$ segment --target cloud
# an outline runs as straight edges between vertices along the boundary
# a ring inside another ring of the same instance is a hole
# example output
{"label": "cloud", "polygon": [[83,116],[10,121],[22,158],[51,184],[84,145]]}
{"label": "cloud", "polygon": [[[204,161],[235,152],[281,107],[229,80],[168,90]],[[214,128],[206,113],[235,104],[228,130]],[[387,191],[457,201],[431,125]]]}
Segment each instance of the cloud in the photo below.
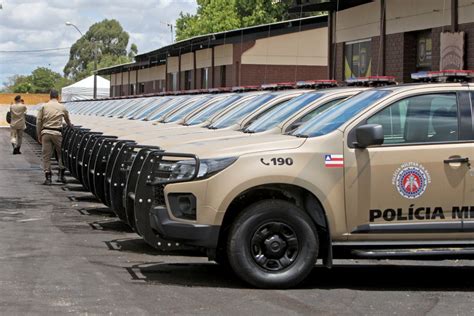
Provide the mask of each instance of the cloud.
{"label": "cloud", "polygon": [[[137,44],[140,54],[170,44],[170,30],[165,23],[174,23],[181,11],[195,13],[197,6],[195,0],[71,0],[0,0],[3,8],[0,12],[0,51],[23,50],[31,50],[62,47],[69,47],[81,36],[71,27],[67,27],[64,22],[69,21],[78,26],[84,34],[91,25],[104,19],[116,19],[130,35],[129,44],[133,43]],[[0,53],[0,89],[9,76],[16,74],[28,74],[37,67],[49,67],[54,70],[61,73],[68,59],[69,50],[56,51],[31,54],[21,53]]]}

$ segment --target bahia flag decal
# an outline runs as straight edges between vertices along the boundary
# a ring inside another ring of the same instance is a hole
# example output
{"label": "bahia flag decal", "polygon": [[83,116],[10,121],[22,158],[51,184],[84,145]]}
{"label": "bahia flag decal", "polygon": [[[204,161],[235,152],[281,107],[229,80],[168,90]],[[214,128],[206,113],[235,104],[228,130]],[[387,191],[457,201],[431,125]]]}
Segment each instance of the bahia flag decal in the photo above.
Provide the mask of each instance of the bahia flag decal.
{"label": "bahia flag decal", "polygon": [[344,163],[343,156],[342,154],[328,154],[326,155],[325,156],[325,166],[329,168],[340,168],[344,167]]}

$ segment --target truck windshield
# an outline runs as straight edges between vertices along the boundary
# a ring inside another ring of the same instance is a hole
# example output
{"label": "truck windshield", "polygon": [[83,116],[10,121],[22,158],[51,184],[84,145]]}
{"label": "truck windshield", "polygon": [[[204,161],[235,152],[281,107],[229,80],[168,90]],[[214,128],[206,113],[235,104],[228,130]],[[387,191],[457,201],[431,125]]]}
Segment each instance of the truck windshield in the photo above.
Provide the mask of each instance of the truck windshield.
{"label": "truck windshield", "polygon": [[108,116],[113,117],[111,116],[118,117],[123,117],[123,115],[137,106],[140,106],[138,105],[144,101],[141,99],[134,99],[120,110],[121,111],[115,112],[113,113],[115,114],[108,113]]}
{"label": "truck windshield", "polygon": [[267,113],[263,115],[245,129],[245,132],[252,133],[256,133],[266,131],[276,126],[282,122],[286,119],[292,116],[311,103],[319,98],[325,94],[322,93],[307,93],[302,95],[281,104],[271,110]]}
{"label": "truck windshield", "polygon": [[182,108],[169,116],[162,121],[166,123],[167,123],[179,121],[180,120],[187,116],[188,114],[206,104],[211,99],[208,97],[202,97],[194,102]]}
{"label": "truck windshield", "polygon": [[159,107],[161,106],[170,100],[170,98],[164,97],[160,97],[160,99],[156,99],[153,104],[150,105],[143,110],[139,113],[136,114],[132,119],[141,120],[145,118]]}
{"label": "truck windshield", "polygon": [[391,93],[389,90],[374,90],[363,92],[349,99],[338,104],[319,115],[313,118],[295,130],[291,135],[302,137],[315,137],[325,135],[333,131],[338,128],[347,121],[369,106]]}
{"label": "truck windshield", "polygon": [[242,95],[233,95],[226,98],[210,106],[196,114],[186,121],[185,125],[195,125],[200,124],[206,121],[214,115],[217,114],[244,96]]}
{"label": "truck windshield", "polygon": [[130,118],[134,117],[137,113],[141,112],[142,110],[147,108],[153,101],[151,98],[148,98],[143,101],[143,102],[136,106],[136,108],[128,112],[123,116],[126,118]]}
{"label": "truck windshield", "polygon": [[160,119],[173,110],[175,110],[177,106],[179,107],[181,103],[185,102],[189,97],[178,97],[168,103],[164,106],[160,108],[155,112],[148,117],[146,118],[150,121],[155,121]]}
{"label": "truck windshield", "polygon": [[237,123],[244,117],[256,110],[261,106],[277,96],[274,94],[265,94],[257,97],[247,102],[242,104],[235,108],[231,110],[213,123],[208,127],[212,129],[216,129],[225,128],[231,126]]}

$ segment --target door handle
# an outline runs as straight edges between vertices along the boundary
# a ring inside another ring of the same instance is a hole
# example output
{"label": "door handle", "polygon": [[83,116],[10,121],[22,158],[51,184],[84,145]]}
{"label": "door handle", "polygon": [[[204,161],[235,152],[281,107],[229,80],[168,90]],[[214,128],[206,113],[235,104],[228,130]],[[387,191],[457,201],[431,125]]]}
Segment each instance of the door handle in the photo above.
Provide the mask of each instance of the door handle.
{"label": "door handle", "polygon": [[469,163],[469,158],[465,157],[452,157],[454,158],[445,159],[444,162],[445,164],[456,163]]}

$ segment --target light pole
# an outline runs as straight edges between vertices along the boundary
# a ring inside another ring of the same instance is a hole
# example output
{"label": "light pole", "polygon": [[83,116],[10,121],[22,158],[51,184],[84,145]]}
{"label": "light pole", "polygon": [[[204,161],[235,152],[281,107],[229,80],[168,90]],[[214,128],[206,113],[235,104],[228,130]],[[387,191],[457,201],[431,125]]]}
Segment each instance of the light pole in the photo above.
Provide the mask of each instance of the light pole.
{"label": "light pole", "polygon": [[[95,39],[90,41],[94,44],[93,57],[94,55],[94,78],[93,95],[93,99],[97,99],[97,47]],[[85,36],[83,34],[77,26],[70,22],[66,22],[65,25],[74,27],[81,35],[81,36]]]}

